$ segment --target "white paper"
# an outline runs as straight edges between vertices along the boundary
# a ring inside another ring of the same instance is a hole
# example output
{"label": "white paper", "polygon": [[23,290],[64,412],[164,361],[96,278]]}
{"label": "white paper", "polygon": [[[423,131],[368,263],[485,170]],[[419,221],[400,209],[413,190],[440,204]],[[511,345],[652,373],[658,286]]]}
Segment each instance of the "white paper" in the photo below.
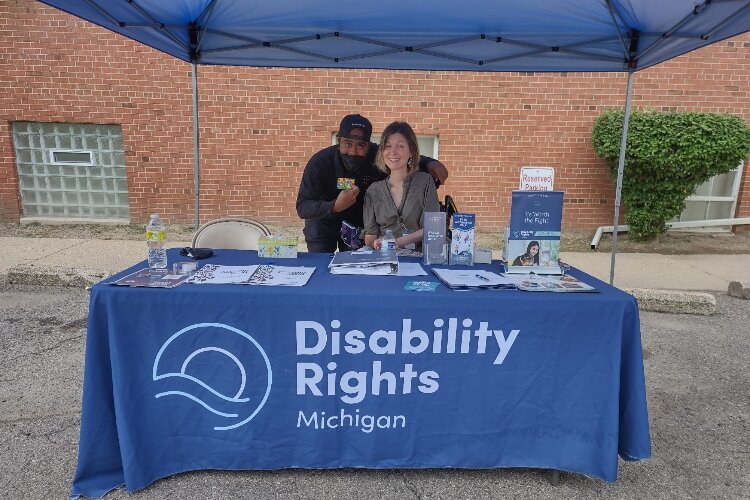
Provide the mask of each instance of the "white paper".
{"label": "white paper", "polygon": [[252,275],[244,284],[253,285],[280,286],[304,286],[315,271],[315,267],[293,267],[270,265],[260,265],[256,271]]}
{"label": "white paper", "polygon": [[409,262],[399,262],[398,276],[422,276],[428,274],[422,267],[419,263]]}
{"label": "white paper", "polygon": [[400,266],[402,264],[393,264],[387,263],[385,264],[363,266],[335,266],[330,268],[331,274],[344,275],[395,275],[399,274],[393,269]]}
{"label": "white paper", "polygon": [[237,284],[283,286],[304,286],[312,275],[315,269],[314,267],[291,267],[270,265],[226,266],[208,264],[200,268],[190,279],[188,283],[205,284]]}
{"label": "white paper", "polygon": [[211,264],[206,264],[196,271],[187,283],[202,284],[233,284],[246,282],[258,268],[258,265],[242,266],[226,266]]}
{"label": "white paper", "polygon": [[433,272],[445,283],[451,287],[491,287],[503,285],[514,285],[516,281],[492,272],[480,270],[462,270],[444,269],[432,268]]}

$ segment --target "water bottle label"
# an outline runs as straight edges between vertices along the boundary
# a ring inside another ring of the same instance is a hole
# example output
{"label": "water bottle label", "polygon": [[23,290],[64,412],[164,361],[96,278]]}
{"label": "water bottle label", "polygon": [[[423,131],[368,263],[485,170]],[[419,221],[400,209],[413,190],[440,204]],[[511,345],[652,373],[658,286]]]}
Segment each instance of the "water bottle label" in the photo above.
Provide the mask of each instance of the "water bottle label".
{"label": "water bottle label", "polygon": [[396,247],[396,242],[393,240],[388,241],[384,242],[388,251],[395,251]]}
{"label": "water bottle label", "polygon": [[146,239],[149,241],[158,241],[160,242],[165,240],[165,232],[162,230],[155,231],[151,230],[147,230],[146,233]]}

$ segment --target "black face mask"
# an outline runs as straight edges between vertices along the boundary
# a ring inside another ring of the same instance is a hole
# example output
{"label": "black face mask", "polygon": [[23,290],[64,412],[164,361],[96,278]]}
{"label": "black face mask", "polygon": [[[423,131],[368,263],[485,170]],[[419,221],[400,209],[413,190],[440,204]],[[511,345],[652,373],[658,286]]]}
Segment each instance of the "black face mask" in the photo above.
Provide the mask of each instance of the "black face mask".
{"label": "black face mask", "polygon": [[367,156],[356,156],[352,155],[340,154],[341,159],[344,166],[347,171],[351,174],[356,174],[362,171],[367,165],[368,160]]}

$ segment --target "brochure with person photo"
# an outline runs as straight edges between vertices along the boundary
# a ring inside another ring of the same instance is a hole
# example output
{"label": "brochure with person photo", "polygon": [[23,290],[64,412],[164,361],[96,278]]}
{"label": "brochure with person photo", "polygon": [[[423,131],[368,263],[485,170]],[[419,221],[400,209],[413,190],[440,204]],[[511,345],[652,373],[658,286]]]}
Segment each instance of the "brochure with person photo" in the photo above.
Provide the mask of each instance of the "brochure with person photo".
{"label": "brochure with person photo", "polygon": [[562,274],[559,264],[560,243],[563,201],[564,192],[554,191],[543,192],[535,191],[514,191],[512,195],[511,216],[504,252],[507,264],[507,273]]}

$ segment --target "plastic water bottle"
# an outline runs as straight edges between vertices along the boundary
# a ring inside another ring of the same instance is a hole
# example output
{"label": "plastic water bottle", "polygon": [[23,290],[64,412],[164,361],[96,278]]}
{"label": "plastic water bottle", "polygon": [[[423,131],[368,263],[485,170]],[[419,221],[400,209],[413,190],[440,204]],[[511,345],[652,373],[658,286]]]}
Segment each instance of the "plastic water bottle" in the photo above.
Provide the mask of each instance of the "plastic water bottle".
{"label": "plastic water bottle", "polygon": [[392,229],[387,229],[385,234],[381,240],[381,252],[386,253],[390,253],[395,254],[396,250],[396,241]]}
{"label": "plastic water bottle", "polygon": [[146,227],[146,238],[148,246],[148,260],[149,268],[154,269],[163,269],[167,268],[167,258],[165,246],[165,227],[158,214],[151,214],[149,222]]}

